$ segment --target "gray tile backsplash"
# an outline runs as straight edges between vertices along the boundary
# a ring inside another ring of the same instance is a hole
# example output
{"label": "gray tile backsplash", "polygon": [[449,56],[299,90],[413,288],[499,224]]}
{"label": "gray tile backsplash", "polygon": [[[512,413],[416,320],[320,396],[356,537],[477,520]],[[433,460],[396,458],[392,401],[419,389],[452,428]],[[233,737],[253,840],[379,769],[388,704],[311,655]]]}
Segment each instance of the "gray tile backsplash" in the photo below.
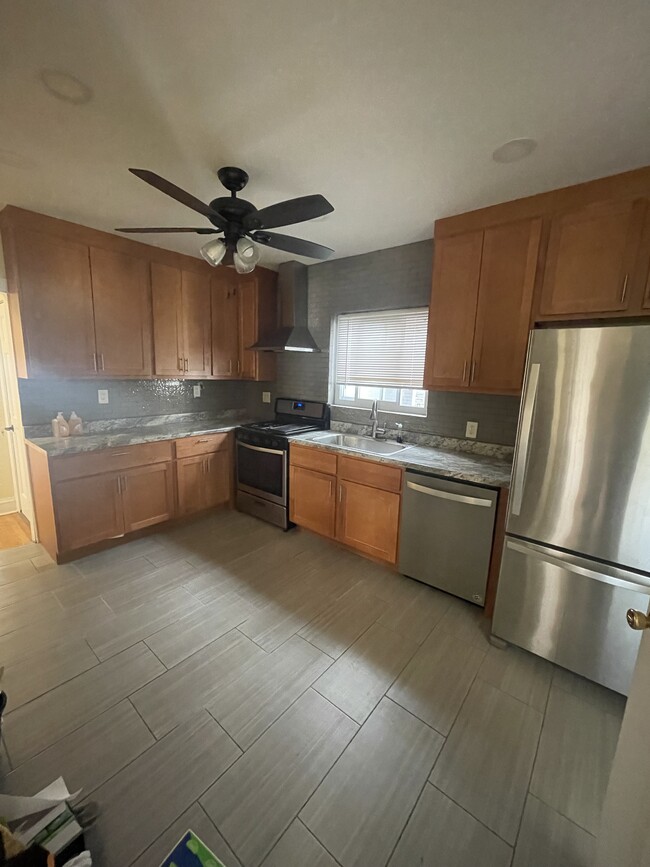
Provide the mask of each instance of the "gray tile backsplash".
{"label": "gray tile backsplash", "polygon": [[[152,380],[23,380],[19,382],[23,421],[25,425],[47,424],[60,409],[67,418],[73,409],[85,420],[90,421],[184,413],[206,412],[215,413],[231,409],[244,409],[252,416],[263,417],[268,410],[261,402],[261,391],[269,389],[269,383],[214,381]],[[98,404],[97,389],[108,389],[109,404]],[[199,382],[203,383],[201,397],[193,398],[193,386]]]}
{"label": "gray tile backsplash", "polygon": [[[323,352],[318,354],[286,353],[278,355],[278,380],[270,386],[274,396],[307,397],[318,400],[328,400],[329,344],[332,318],[341,313],[422,306],[428,306],[430,293],[433,245],[430,240],[309,266],[308,270],[309,288],[309,328]],[[382,419],[402,422],[407,430],[432,433],[441,436],[464,438],[466,420],[479,422],[478,439],[482,441],[510,445],[515,441],[519,402],[517,397],[467,394],[453,392],[429,392],[427,419],[405,416],[382,415]],[[343,422],[360,423],[367,419],[368,412],[346,408],[332,407],[332,418]]]}

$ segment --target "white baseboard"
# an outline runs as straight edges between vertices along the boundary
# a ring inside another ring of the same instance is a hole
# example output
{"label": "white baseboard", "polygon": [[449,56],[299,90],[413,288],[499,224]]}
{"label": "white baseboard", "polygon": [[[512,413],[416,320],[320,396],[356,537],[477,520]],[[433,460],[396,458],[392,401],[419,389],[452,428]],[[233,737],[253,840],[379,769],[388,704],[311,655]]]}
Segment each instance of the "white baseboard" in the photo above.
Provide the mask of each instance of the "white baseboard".
{"label": "white baseboard", "polygon": [[15,498],[11,497],[7,498],[0,499],[0,515],[3,515],[16,512],[17,511]]}

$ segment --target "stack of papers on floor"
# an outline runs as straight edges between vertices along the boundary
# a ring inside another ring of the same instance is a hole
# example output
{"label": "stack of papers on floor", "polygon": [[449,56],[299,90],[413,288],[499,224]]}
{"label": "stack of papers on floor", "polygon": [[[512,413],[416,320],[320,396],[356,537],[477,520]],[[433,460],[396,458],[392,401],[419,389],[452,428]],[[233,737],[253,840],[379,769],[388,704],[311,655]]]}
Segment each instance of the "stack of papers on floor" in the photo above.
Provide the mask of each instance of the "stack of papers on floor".
{"label": "stack of papers on floor", "polygon": [[33,844],[38,844],[56,856],[83,832],[67,802],[78,797],[81,791],[70,794],[62,777],[32,797],[0,795],[0,819],[26,847]]}
{"label": "stack of papers on floor", "polygon": [[226,867],[190,829],[181,839],[170,854],[165,859],[159,867]]}

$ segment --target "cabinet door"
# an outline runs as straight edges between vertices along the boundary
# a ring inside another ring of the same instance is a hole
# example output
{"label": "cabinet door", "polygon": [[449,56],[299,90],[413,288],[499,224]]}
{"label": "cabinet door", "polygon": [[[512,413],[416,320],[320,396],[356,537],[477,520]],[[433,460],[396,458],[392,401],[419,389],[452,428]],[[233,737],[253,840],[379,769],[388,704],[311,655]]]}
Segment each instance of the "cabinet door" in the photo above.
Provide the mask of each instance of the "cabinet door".
{"label": "cabinet door", "polygon": [[157,376],[178,376],[184,369],[184,355],[182,325],[182,303],[181,270],[158,262],[151,262],[151,279],[153,314],[154,356],[154,371]]}
{"label": "cabinet door", "polygon": [[125,530],[118,475],[112,472],[100,475],[73,479],[55,484],[54,500],[60,552],[68,551],[108,539],[121,537]]}
{"label": "cabinet door", "polygon": [[236,288],[236,277],[229,268],[219,268],[212,278],[211,284],[212,300],[212,372],[213,376],[226,379],[231,378],[239,378],[239,333],[238,302]]}
{"label": "cabinet door", "polygon": [[557,215],[552,221],[540,305],[540,317],[565,315],[569,317],[627,310],[629,306],[634,265],[638,249],[645,205],[644,201],[622,201],[599,203]]}
{"label": "cabinet door", "polygon": [[336,487],[336,477],[331,475],[315,471],[298,466],[290,466],[290,520],[301,526],[327,537],[334,537],[335,533]]}
{"label": "cabinet door", "polygon": [[483,233],[479,231],[434,241],[434,260],[431,299],[429,314],[424,381],[425,388],[465,388],[469,383],[477,303],[483,239]]}
{"label": "cabinet door", "polygon": [[212,508],[229,502],[231,494],[231,469],[232,457],[229,449],[225,449],[204,457],[204,471],[205,475],[204,486],[204,508]]}
{"label": "cabinet door", "polygon": [[15,235],[16,273],[19,280],[19,297],[28,375],[73,377],[94,374],[95,341],[89,256],[88,247],[32,231],[17,229]]}
{"label": "cabinet door", "polygon": [[205,456],[197,456],[178,460],[176,464],[179,514],[186,515],[203,510],[206,506]]}
{"label": "cabinet door", "polygon": [[522,385],[542,222],[540,218],[517,222],[491,228],[485,231],[481,264],[477,313],[470,383],[472,390],[490,392],[519,393]]}
{"label": "cabinet door", "polygon": [[186,376],[206,377],[211,375],[212,364],[211,359],[211,321],[210,276],[183,270],[182,279],[184,366]]}
{"label": "cabinet door", "polygon": [[276,359],[274,353],[252,351],[246,348],[256,343],[261,335],[274,330],[277,326],[277,306],[276,277],[274,273],[259,268],[254,274],[239,277],[238,288],[241,378],[259,381],[269,381],[276,377]]}
{"label": "cabinet door", "polygon": [[110,376],[146,376],[152,373],[151,316],[149,276],[149,264],[146,259],[103,249],[90,247],[90,258],[97,355],[99,372]]}
{"label": "cabinet door", "polygon": [[257,306],[257,286],[255,276],[251,275],[247,277],[240,277],[238,284],[238,294],[240,325],[240,345],[241,379],[257,379],[257,353],[246,348],[255,343],[258,337]]}
{"label": "cabinet door", "polygon": [[173,464],[169,462],[138,467],[129,470],[120,476],[124,516],[125,532],[130,532],[169,520],[174,516],[174,491]]}
{"label": "cabinet door", "polygon": [[337,538],[345,544],[379,559],[392,563],[396,563],[400,502],[400,494],[345,481],[339,481],[339,501]]}

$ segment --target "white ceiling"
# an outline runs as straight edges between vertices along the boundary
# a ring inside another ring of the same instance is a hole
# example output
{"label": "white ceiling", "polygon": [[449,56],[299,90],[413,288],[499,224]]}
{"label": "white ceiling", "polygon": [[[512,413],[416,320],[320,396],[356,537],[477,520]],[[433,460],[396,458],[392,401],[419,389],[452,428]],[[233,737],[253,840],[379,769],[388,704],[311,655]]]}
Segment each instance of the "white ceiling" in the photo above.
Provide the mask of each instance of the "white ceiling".
{"label": "white ceiling", "polygon": [[[223,192],[213,172],[223,164],[244,167],[252,177],[244,195],[259,207],[299,195],[322,192],[337,209],[327,217],[286,231],[334,247],[339,257],[429,238],[435,218],[650,163],[650,2],[641,0],[261,0],[0,0],[0,201],[108,230],[117,225],[205,225],[200,217],[127,173],[128,166],[150,168],[207,201]],[[67,104],[46,93],[37,75],[43,67],[72,73],[91,87],[95,97],[86,105]],[[490,159],[493,149],[515,136],[538,139],[538,150],[520,163],[500,165]],[[141,236],[146,241],[197,255],[201,236]],[[287,260],[291,256],[264,251],[267,264]]]}

